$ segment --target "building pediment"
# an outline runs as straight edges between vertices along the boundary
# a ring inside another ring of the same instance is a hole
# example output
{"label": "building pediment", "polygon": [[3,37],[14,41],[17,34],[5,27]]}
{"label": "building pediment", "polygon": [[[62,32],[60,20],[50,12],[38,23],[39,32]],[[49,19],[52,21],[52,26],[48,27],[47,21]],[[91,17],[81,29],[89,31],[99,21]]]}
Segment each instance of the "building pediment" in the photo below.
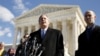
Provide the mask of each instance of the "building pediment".
{"label": "building pediment", "polygon": [[44,4],[40,4],[40,5],[25,13],[19,17],[20,19],[23,18],[34,16],[40,15],[43,14],[50,13],[62,10],[70,9],[76,7],[77,7],[77,5],[73,6],[74,5],[56,5]]}

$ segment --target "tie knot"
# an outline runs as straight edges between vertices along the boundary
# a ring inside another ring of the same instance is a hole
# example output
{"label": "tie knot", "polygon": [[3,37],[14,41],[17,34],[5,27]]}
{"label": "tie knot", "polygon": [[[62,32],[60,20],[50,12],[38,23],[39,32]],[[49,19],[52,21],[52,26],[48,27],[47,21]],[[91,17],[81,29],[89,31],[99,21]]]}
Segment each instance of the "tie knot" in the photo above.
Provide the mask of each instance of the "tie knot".
{"label": "tie knot", "polygon": [[45,30],[43,29],[42,33],[43,31],[43,34],[45,34]]}

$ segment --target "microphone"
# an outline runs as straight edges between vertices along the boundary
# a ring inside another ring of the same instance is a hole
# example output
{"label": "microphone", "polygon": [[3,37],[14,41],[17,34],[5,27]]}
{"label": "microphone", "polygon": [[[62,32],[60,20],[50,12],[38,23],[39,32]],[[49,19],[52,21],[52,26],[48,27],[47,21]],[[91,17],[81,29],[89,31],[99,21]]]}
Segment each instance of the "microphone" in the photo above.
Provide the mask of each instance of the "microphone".
{"label": "microphone", "polygon": [[36,44],[37,40],[37,38],[35,36],[31,44],[33,45],[30,45],[31,47],[30,51],[31,50],[32,50],[30,54],[30,56],[36,56],[36,53],[37,47],[35,46],[39,44]]}
{"label": "microphone", "polygon": [[27,56],[28,53],[25,52],[27,52],[27,48],[29,43],[29,39],[32,37],[29,36],[25,41],[24,45],[25,43],[24,50],[24,55]]}
{"label": "microphone", "polygon": [[28,47],[27,47],[29,51],[28,55],[29,53],[29,56],[41,56],[43,52],[45,49],[45,47],[43,47],[42,43],[39,42],[36,36],[32,38],[29,38],[31,39],[27,41],[31,43],[29,44],[27,43],[26,45],[30,46]]}
{"label": "microphone", "polygon": [[41,49],[39,54],[36,56],[41,56],[43,52],[45,49],[45,47],[41,47],[43,48]]}

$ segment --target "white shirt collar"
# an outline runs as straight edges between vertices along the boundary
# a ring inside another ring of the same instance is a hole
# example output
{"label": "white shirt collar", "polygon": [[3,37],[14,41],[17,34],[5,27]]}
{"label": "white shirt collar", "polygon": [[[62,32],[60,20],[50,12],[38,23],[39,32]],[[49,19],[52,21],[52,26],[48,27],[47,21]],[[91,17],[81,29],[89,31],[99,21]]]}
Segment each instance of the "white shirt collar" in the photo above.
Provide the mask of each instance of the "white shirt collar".
{"label": "white shirt collar", "polygon": [[47,31],[48,28],[44,28],[46,29],[41,29],[41,32],[42,30]]}
{"label": "white shirt collar", "polygon": [[43,34],[43,30],[44,30],[44,34],[46,34],[48,28],[44,28],[46,29],[41,29],[41,34]]}

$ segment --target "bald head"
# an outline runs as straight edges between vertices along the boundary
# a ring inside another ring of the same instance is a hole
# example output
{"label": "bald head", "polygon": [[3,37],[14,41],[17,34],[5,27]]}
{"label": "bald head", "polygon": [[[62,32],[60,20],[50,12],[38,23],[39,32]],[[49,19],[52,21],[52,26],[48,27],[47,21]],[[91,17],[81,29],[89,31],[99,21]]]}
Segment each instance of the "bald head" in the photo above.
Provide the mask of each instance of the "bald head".
{"label": "bald head", "polygon": [[94,15],[95,16],[96,16],[95,12],[91,10],[87,10],[85,13],[85,14],[90,13]]}
{"label": "bald head", "polygon": [[96,16],[94,11],[90,10],[89,10],[85,12],[84,17],[87,24],[88,25],[94,24],[95,22],[95,20]]}

